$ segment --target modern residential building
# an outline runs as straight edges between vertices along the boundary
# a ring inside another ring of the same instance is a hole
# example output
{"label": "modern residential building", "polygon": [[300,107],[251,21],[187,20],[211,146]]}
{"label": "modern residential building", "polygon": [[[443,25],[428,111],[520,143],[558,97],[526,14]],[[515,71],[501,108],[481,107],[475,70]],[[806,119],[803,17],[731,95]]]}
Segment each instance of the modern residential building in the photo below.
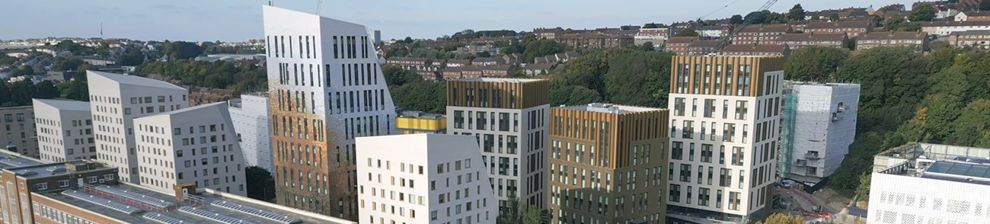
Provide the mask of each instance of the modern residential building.
{"label": "modern residential building", "polygon": [[33,99],[33,103],[40,159],[48,163],[63,162],[84,159],[96,159],[96,149],[93,135],[91,115],[89,102],[64,100],[44,99]]}
{"label": "modern residential building", "polygon": [[134,119],[134,126],[137,144],[137,155],[139,162],[140,184],[156,191],[168,194],[175,193],[175,187],[190,184],[196,185],[199,190],[208,188],[223,192],[239,195],[246,195],[244,158],[239,146],[227,106],[226,102],[217,102]]}
{"label": "modern residential building", "polygon": [[37,164],[6,169],[0,171],[0,182],[4,183],[0,188],[0,195],[3,195],[3,200],[0,200],[0,221],[6,224],[29,223],[74,223],[72,222],[45,222],[41,220],[36,220],[35,214],[30,195],[35,192],[54,192],[69,189],[77,189],[82,186],[92,184],[117,183],[117,168],[105,167],[102,164],[88,161],[76,160],[76,161],[45,164]]}
{"label": "modern residential building", "polygon": [[755,24],[741,28],[732,38],[732,44],[763,44],[776,41],[784,34],[788,32],[791,28],[786,24]]}
{"label": "modern residential building", "polygon": [[950,34],[948,40],[950,45],[959,48],[970,48],[978,50],[985,51],[990,50],[990,30],[982,30],[978,31],[970,31],[954,32]]}
{"label": "modern residential building", "polygon": [[447,121],[445,116],[441,114],[426,113],[421,111],[403,111],[398,114],[395,122],[397,131],[401,134],[412,134],[429,133],[444,134],[446,130]]}
{"label": "modern residential building", "polygon": [[953,21],[938,21],[922,24],[922,32],[932,35],[941,36],[946,36],[954,32],[969,31],[975,31],[990,30],[990,21],[963,21],[959,22]]}
{"label": "modern residential building", "polygon": [[986,197],[990,192],[990,153],[990,149],[958,146],[916,143],[911,143],[882,152],[874,157],[874,166],[870,182],[869,206],[867,219],[868,223],[884,224],[889,223],[985,223],[990,219],[990,197]]}
{"label": "modern residential building", "polygon": [[927,34],[923,32],[872,32],[860,36],[856,41],[856,50],[862,50],[884,46],[891,46],[908,47],[913,48],[919,51],[924,51],[928,49],[929,38]]}
{"label": "modern residential building", "polygon": [[269,120],[270,115],[269,108],[269,101],[267,93],[254,94],[242,94],[239,99],[233,99],[228,101],[228,108],[233,125],[243,156],[245,162],[244,166],[255,166],[260,167],[270,172],[274,172],[272,158],[271,131]]}
{"label": "modern residential building", "polygon": [[447,83],[447,106],[446,110],[448,134],[474,136],[481,147],[482,160],[488,169],[491,181],[498,203],[500,214],[522,214],[528,207],[545,208],[545,173],[546,149],[548,145],[549,103],[548,92],[550,83],[546,80],[533,79],[477,78],[451,81]]}
{"label": "modern residential building", "polygon": [[362,137],[357,139],[358,179],[360,215],[360,222],[372,224],[403,223],[494,223],[498,215],[495,196],[491,186],[490,179],[476,140],[470,136],[434,134],[414,134],[373,137]]}
{"label": "modern residential building", "polygon": [[849,151],[849,147],[853,142],[855,138],[860,90],[860,84],[842,83],[821,83],[785,82],[784,86],[782,134],[778,170],[779,176],[799,181],[811,185],[815,185],[836,171]]}
{"label": "modern residential building", "polygon": [[670,117],[671,137],[668,171],[671,175],[667,201],[669,219],[690,222],[708,219],[739,223],[746,223],[767,215],[772,202],[773,186],[775,180],[782,98],[783,68],[784,59],[780,57],[734,56],[675,56],[672,60],[671,82],[668,108],[672,108]]}
{"label": "modern residential building", "polygon": [[586,105],[553,107],[551,111],[549,187],[548,209],[552,223],[648,223],[657,224],[666,223],[665,189],[668,183],[666,177],[668,133],[668,110],[618,105],[593,103]]}
{"label": "modern residential building", "polygon": [[177,110],[188,106],[187,89],[162,81],[134,76],[94,71],[87,71],[87,81],[89,88],[94,140],[97,151],[97,159],[112,167],[118,167],[120,182],[140,183],[136,145],[134,132],[133,119],[154,114]]}
{"label": "modern residential building", "polygon": [[35,127],[34,113],[32,106],[17,106],[15,107],[0,107],[0,117],[3,117],[0,121],[0,127],[4,127],[0,131],[0,149],[19,153],[30,157],[39,158],[39,150]]}
{"label": "modern residential building", "polygon": [[208,224],[247,223],[299,223],[357,224],[353,222],[277,205],[211,189],[196,190],[194,186],[182,186],[176,189],[177,193],[165,194],[141,186],[124,183],[119,184],[105,182],[84,184],[77,188],[48,191],[35,191],[21,195],[28,200],[19,201],[26,205],[35,223],[47,224],[62,223],[98,223],[102,224],[147,223],[199,223]]}
{"label": "modern residential building", "polygon": [[358,218],[355,150],[354,139],[358,137],[384,135],[395,133],[394,126],[395,110],[368,30],[362,25],[300,12],[264,5],[263,10],[270,100],[274,173],[276,181],[276,196],[278,204],[313,212],[353,220]]}

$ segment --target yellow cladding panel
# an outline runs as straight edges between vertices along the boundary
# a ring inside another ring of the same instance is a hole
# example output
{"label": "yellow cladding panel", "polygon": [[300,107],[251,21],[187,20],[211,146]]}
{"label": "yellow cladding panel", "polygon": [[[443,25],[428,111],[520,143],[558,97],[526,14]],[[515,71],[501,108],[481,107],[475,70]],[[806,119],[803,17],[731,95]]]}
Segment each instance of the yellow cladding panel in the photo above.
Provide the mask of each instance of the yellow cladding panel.
{"label": "yellow cladding panel", "polygon": [[412,130],[427,131],[434,132],[446,129],[446,123],[445,119],[441,118],[437,119],[431,118],[425,118],[403,117],[397,117],[396,120],[396,128],[404,130]]}

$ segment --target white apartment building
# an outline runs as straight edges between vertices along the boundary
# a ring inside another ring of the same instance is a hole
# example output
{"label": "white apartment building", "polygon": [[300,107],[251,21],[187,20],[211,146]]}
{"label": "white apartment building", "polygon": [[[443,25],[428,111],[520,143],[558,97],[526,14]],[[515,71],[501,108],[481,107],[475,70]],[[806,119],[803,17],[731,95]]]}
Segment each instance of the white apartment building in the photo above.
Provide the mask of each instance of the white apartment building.
{"label": "white apartment building", "polygon": [[154,114],[177,110],[188,106],[186,89],[163,81],[134,76],[94,71],[87,71],[87,80],[89,88],[94,137],[98,160],[112,167],[118,167],[120,180],[126,182],[139,183],[138,165],[133,126],[133,119]]}
{"label": "white apartment building", "polygon": [[181,109],[134,119],[137,145],[137,153],[141,185],[166,194],[175,195],[177,185],[195,183],[198,188],[207,188],[243,196],[246,195],[244,160],[239,148],[226,103],[220,102]]}
{"label": "white apartment building", "polygon": [[482,224],[495,223],[498,211],[495,205],[495,199],[477,142],[472,137],[440,134],[412,134],[375,137],[363,137],[357,139],[358,178],[360,223],[377,224],[406,223],[459,224]]}
{"label": "white apartment building", "polygon": [[871,224],[931,223],[977,224],[990,222],[990,182],[990,149],[958,146],[916,143],[912,143],[882,152],[874,157],[874,168],[871,176],[867,222]]}
{"label": "white apartment building", "polygon": [[0,120],[0,150],[6,150],[15,152],[30,157],[35,158],[39,157],[38,141],[37,140],[34,121],[33,106],[17,106],[15,107],[4,107],[0,108],[0,116],[2,116],[2,120]]}
{"label": "white apartment building", "polygon": [[395,132],[394,121],[396,113],[369,30],[363,25],[270,6],[263,6],[263,16],[270,105],[274,172],[276,181],[276,197],[279,204],[314,212],[354,220],[358,218],[357,199],[355,137],[386,135]]}
{"label": "white apartment building", "polygon": [[809,184],[814,185],[835,172],[842,162],[855,138],[860,88],[860,84],[842,83],[814,83],[786,82],[784,86],[783,127],[781,142],[780,163],[778,170],[780,176]]}
{"label": "white apartment building", "polygon": [[548,96],[549,82],[545,80],[529,79],[480,78],[448,81],[447,128],[447,134],[474,136],[481,148],[481,160],[486,164],[501,214],[509,216],[513,215],[520,216],[528,207],[535,206],[540,209],[544,209],[546,205],[546,168],[548,160],[546,152],[549,145],[549,116],[550,110]]}
{"label": "white apartment building", "polygon": [[33,104],[40,157],[41,161],[48,163],[55,163],[83,159],[96,159],[96,149],[93,135],[91,115],[89,102],[81,101],[46,99],[33,99]]}
{"label": "white apartment building", "polygon": [[767,215],[775,178],[776,156],[779,138],[783,75],[783,57],[731,56],[678,56],[673,59],[671,89],[669,99],[671,134],[669,159],[668,219],[674,223],[693,222],[696,218],[717,220],[729,223],[747,223]]}
{"label": "white apartment building", "polygon": [[258,166],[273,173],[271,138],[271,132],[269,122],[269,106],[268,95],[254,95],[242,94],[239,99],[233,99],[228,101],[230,114],[234,129],[236,131],[241,151],[242,151],[246,166]]}

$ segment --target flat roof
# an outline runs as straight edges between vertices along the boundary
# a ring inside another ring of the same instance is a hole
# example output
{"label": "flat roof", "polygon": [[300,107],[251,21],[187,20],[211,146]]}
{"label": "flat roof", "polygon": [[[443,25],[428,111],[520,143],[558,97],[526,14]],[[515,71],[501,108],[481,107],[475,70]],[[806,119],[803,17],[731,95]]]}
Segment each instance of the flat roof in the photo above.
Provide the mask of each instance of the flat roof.
{"label": "flat roof", "polygon": [[[293,209],[274,204],[216,192],[209,190],[196,196],[196,203],[190,200],[175,203],[165,210],[152,210],[133,201],[127,201],[119,199],[113,199],[110,195],[99,193],[94,189],[101,188],[109,188],[121,191],[126,191],[136,195],[143,195],[155,199],[163,199],[174,203],[175,197],[150,190],[139,186],[128,184],[89,186],[77,191],[73,190],[66,190],[70,194],[87,196],[92,195],[95,201],[110,201],[138,208],[140,211],[130,214],[102,205],[97,204],[58,192],[42,193],[43,196],[92,212],[130,223],[155,223],[150,219],[143,216],[149,216],[165,217],[159,219],[181,220],[187,223],[223,223],[215,220],[219,217],[244,223],[355,223],[349,221]],[[212,217],[199,216],[195,213],[207,214]]]}
{"label": "flat roof", "polygon": [[14,154],[16,153],[9,152],[3,149],[0,149],[0,157],[0,169],[13,169],[23,167],[34,166],[44,164],[40,161],[32,158]]}
{"label": "flat roof", "polygon": [[76,161],[74,161],[59,163],[43,164],[7,169],[8,170],[14,172],[17,176],[29,179],[45,178],[55,176],[63,175],[71,173],[86,172],[100,170],[116,169],[99,163],[93,163],[91,164],[98,164],[96,168],[79,171],[69,171],[66,165],[68,163],[91,163],[79,160]]}
{"label": "flat roof", "polygon": [[622,114],[641,112],[656,111],[663,110],[659,108],[653,108],[632,106],[611,104],[603,103],[591,103],[591,104],[571,106],[561,106],[561,108],[572,110],[595,112],[605,113]]}
{"label": "flat roof", "polygon": [[177,85],[167,82],[159,80],[137,76],[120,74],[113,73],[88,70],[87,73],[96,75],[115,81],[119,83],[125,84],[161,88],[169,88],[182,90],[186,90],[186,89]]}
{"label": "flat roof", "polygon": [[59,99],[39,99],[35,98],[37,99],[32,99],[37,103],[42,103],[61,110],[84,111],[91,111],[90,103],[85,101],[67,100]]}
{"label": "flat roof", "polygon": [[974,163],[946,160],[942,160],[940,161],[936,161],[926,169],[922,175],[922,177],[929,178],[956,181],[967,182],[990,185],[990,164],[982,163]]}

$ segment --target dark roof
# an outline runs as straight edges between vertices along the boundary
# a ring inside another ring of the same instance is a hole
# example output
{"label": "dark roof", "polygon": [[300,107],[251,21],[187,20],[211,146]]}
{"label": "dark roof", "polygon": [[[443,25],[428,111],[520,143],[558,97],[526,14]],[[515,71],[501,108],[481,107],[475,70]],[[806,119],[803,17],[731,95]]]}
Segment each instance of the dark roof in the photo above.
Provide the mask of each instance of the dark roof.
{"label": "dark roof", "polygon": [[691,43],[698,40],[699,38],[695,36],[674,36],[676,37],[672,37],[665,42],[669,44],[676,43]]}
{"label": "dark roof", "polygon": [[949,35],[958,35],[962,36],[971,35],[990,35],[990,30],[970,30],[968,31],[963,31],[953,32]]}
{"label": "dark roof", "polygon": [[954,21],[934,21],[936,22],[931,22],[923,24],[922,26],[925,27],[948,26],[990,26],[990,21],[958,21],[960,22]]}
{"label": "dark roof", "polygon": [[848,21],[828,22],[809,22],[805,28],[806,30],[811,29],[818,29],[841,28],[867,28],[873,25],[870,20],[849,20]]}
{"label": "dark roof", "polygon": [[846,33],[838,33],[788,33],[781,36],[781,41],[843,41],[846,37]]}
{"label": "dark roof", "polygon": [[779,32],[781,33],[786,32],[789,30],[789,26],[786,24],[761,24],[757,25],[750,25],[744,28],[739,31],[740,33],[751,32]]}
{"label": "dark roof", "polygon": [[963,12],[961,13],[965,13],[966,16],[990,16],[990,11],[966,11],[968,12]]}
{"label": "dark roof", "polygon": [[858,40],[885,40],[883,39],[892,40],[918,40],[927,38],[927,33],[921,32],[872,32],[864,34],[858,37]]}

